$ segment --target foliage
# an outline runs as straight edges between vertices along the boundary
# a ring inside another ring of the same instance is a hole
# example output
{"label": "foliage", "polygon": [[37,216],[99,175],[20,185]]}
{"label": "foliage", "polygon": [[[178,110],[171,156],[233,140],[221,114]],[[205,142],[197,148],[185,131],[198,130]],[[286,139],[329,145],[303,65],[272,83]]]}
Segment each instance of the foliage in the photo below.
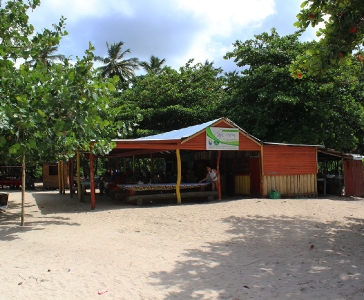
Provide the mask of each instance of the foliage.
{"label": "foliage", "polygon": [[204,65],[200,63],[194,64],[192,59],[177,71],[167,66],[158,74],[151,72],[143,76],[139,76],[132,81],[132,87],[124,91],[121,96],[122,102],[129,101],[133,103],[140,108],[140,113],[143,117],[138,130],[137,135],[146,135],[174,130],[208,121],[221,116],[220,115],[217,108],[226,95],[223,87],[225,83],[225,79],[219,75],[222,70],[214,68],[212,65]]}
{"label": "foliage", "polygon": [[[40,160],[65,160],[78,150],[96,153],[108,153],[114,145],[111,138],[116,131],[122,132],[124,124],[120,122],[114,122],[114,111],[109,107],[109,103],[113,96],[119,78],[116,76],[105,79],[93,67],[94,57],[92,44],[82,58],[78,58],[73,66],[66,58],[62,64],[54,63],[50,65],[49,60],[40,59],[44,53],[57,48],[62,37],[68,33],[64,29],[64,18],[51,30],[45,29],[40,33],[34,33],[34,28],[28,22],[27,12],[30,8],[34,9],[39,4],[39,0],[30,1],[26,3],[20,0],[6,1],[5,8],[0,8],[0,126],[0,152],[4,163],[22,163],[22,174],[25,174],[26,164],[33,163]],[[22,185],[22,226],[24,223],[24,185]]]}
{"label": "foliage", "polygon": [[29,61],[27,62],[31,65],[35,67],[38,62],[42,62],[45,66],[49,66],[56,61],[63,61],[67,58],[64,55],[60,54],[52,54],[58,51],[58,46],[49,46],[45,45],[39,52],[36,57]]}
{"label": "foliage", "polygon": [[149,62],[145,61],[140,62],[140,66],[147,72],[149,72],[160,73],[162,69],[162,65],[165,63],[165,59],[162,59],[162,60],[157,57],[152,55]]}
{"label": "foliage", "polygon": [[[82,59],[78,58],[76,64],[72,65],[66,60],[61,64],[50,64],[39,59],[34,67],[28,62],[38,59],[40,54],[46,49],[57,47],[62,37],[67,34],[64,30],[64,19],[62,18],[58,25],[54,25],[53,31],[45,29],[42,33],[33,34],[33,28],[28,22],[27,9],[36,7],[38,1],[32,2],[34,6],[30,6],[22,1],[8,1],[6,7],[0,10],[1,25],[0,29],[1,39],[0,51],[7,54],[0,57],[0,76],[1,102],[0,111],[1,121],[0,150],[5,160],[19,160],[20,156],[25,155],[28,161],[51,160],[73,156],[76,150],[90,151],[90,141],[94,140],[93,152],[107,152],[112,145],[110,142],[111,132],[122,131],[123,123],[114,123],[113,112],[108,106],[118,78],[114,77],[104,80],[93,67],[94,57],[92,44]],[[19,67],[15,67],[15,62],[20,59],[25,60]]]}
{"label": "foliage", "polygon": [[362,48],[364,40],[364,8],[362,0],[343,0],[339,1],[325,0],[310,0],[302,2],[300,12],[297,16],[296,26],[302,29],[306,29],[310,25],[314,27],[322,22],[324,23],[324,28],[319,28],[316,34],[321,38],[317,44],[313,44],[306,52],[299,55],[291,68],[291,72],[294,77],[304,77],[301,74],[307,73],[309,75],[322,75],[330,68],[338,64],[350,64],[352,51],[357,60],[363,63],[363,59]]}
{"label": "foliage", "polygon": [[241,76],[234,74],[228,75],[228,92],[230,96],[229,100],[223,103],[221,110],[229,117],[250,133],[265,141],[288,143],[320,144],[339,150],[351,150],[363,147],[363,118],[364,114],[363,105],[363,88],[361,83],[363,76],[357,63],[354,59],[351,66],[343,66],[330,70],[324,78],[310,77],[303,80],[296,80],[290,76],[290,61],[315,43],[301,43],[298,39],[301,34],[297,33],[282,37],[273,29],[270,34],[264,33],[244,42],[237,41],[234,45],[234,50],[226,54],[226,58],[233,58],[237,65],[245,68]]}
{"label": "foliage", "polygon": [[103,76],[107,78],[112,78],[110,77],[118,76],[121,82],[128,82],[136,74],[134,73],[139,67],[139,62],[138,58],[134,58],[124,59],[124,56],[128,53],[130,53],[130,48],[122,52],[122,46],[125,44],[121,41],[117,43],[114,43],[110,46],[108,42],[106,42],[108,55],[104,58],[96,55],[95,60],[101,62],[105,65],[100,68]]}

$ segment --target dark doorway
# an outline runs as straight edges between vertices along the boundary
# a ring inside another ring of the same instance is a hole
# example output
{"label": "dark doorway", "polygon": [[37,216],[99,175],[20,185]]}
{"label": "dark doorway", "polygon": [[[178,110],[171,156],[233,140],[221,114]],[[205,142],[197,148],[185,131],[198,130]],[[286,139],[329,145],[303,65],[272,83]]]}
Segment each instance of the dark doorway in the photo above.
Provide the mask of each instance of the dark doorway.
{"label": "dark doorway", "polygon": [[250,175],[251,183],[250,192],[252,197],[261,197],[260,190],[261,176],[261,172],[260,157],[251,157],[250,160]]}
{"label": "dark doorway", "polygon": [[234,159],[227,159],[226,162],[226,194],[231,197],[234,196],[235,191],[235,187],[234,168]]}

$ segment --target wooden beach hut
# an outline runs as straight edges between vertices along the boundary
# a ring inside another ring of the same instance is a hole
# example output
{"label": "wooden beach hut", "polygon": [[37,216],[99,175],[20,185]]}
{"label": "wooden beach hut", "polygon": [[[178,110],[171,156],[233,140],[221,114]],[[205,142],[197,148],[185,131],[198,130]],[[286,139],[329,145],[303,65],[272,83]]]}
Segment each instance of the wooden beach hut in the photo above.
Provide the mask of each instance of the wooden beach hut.
{"label": "wooden beach hut", "polygon": [[[272,143],[264,142],[249,134],[232,121],[226,118],[220,118],[212,121],[197,125],[156,135],[135,139],[126,139],[114,140],[116,147],[108,154],[108,158],[133,158],[133,161],[139,157],[152,157],[174,156],[176,179],[175,191],[177,203],[181,203],[181,183],[183,159],[193,161],[195,166],[199,166],[208,164],[215,166],[219,174],[218,191],[218,199],[220,200],[222,194],[231,195],[247,195],[253,197],[268,197],[272,191],[277,191],[283,196],[316,196],[318,192],[318,153],[323,153],[325,147],[318,145],[305,145]],[[95,209],[95,198],[91,170],[90,174],[91,196],[91,208]],[[360,165],[348,162],[346,168],[347,172],[356,173]],[[356,194],[363,194],[363,186],[359,187],[360,180],[356,180],[355,188],[350,188],[349,190],[355,189]],[[92,170],[94,156],[90,154],[90,165]],[[350,155],[346,155],[345,160],[350,162]],[[352,180],[355,176],[351,175],[348,180]],[[346,181],[347,187],[351,185]]]}
{"label": "wooden beach hut", "polygon": [[43,163],[42,166],[42,175],[43,187],[47,189],[54,189],[59,188],[61,192],[64,188],[69,188],[68,180],[68,176],[69,174],[68,169],[68,165],[64,163],[60,162],[56,162],[58,163]]}

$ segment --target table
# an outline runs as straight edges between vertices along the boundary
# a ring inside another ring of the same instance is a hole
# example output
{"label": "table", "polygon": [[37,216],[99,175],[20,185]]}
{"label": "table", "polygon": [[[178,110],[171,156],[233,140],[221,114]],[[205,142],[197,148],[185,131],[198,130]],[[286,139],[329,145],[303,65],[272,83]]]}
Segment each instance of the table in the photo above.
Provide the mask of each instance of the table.
{"label": "table", "polygon": [[[126,190],[126,194],[127,200],[134,199],[137,192],[154,191],[167,191],[176,190],[177,184],[175,183],[150,183],[146,184],[118,184],[117,186],[122,189]],[[202,182],[204,183],[180,183],[180,189],[188,189],[206,187],[211,183]],[[151,198],[154,196],[160,198],[164,198],[169,194],[163,194],[163,196],[156,194],[150,194],[148,195],[141,195],[137,197],[141,199],[144,198]]]}
{"label": "table", "polygon": [[1,187],[2,185],[2,189],[4,185],[7,186],[13,187],[15,188],[19,188],[20,185],[21,187],[22,181],[21,179],[1,179],[0,182]]}
{"label": "table", "polygon": [[[149,183],[147,184],[118,184],[117,186],[121,188],[121,189],[135,191],[156,191],[171,190],[175,190],[177,185],[176,183]],[[181,183],[180,185],[180,189],[196,188],[201,187],[207,187],[210,183],[202,182],[204,183]]]}

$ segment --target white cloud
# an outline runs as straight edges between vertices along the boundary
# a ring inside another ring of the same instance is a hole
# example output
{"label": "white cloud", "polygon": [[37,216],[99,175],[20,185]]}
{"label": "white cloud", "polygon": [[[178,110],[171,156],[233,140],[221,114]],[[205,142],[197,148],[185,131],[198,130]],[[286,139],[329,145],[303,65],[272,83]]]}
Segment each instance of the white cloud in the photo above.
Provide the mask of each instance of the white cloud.
{"label": "white cloud", "polygon": [[133,16],[135,12],[129,2],[129,0],[109,0],[105,1],[101,0],[46,0],[41,2],[41,5],[35,9],[31,16],[32,23],[36,25],[40,24],[41,28],[49,28],[48,19],[52,23],[56,23],[63,14],[67,19],[67,23],[74,23],[85,17],[96,17],[101,18],[113,13],[120,13],[127,16]]}
{"label": "white cloud", "polygon": [[[249,28],[257,27],[269,16],[275,13],[275,4],[274,0],[256,0],[252,1],[242,0],[228,0],[222,1],[210,0],[177,0],[177,9],[184,10],[190,12],[197,18],[205,23],[205,27],[195,37],[191,47],[184,57],[179,58],[181,62],[185,61],[190,58],[195,58],[195,60],[201,62],[207,59],[211,61],[215,57],[221,57],[228,51],[227,47],[216,41],[219,37],[228,37],[234,33]],[[232,42],[238,38],[233,38]]]}

